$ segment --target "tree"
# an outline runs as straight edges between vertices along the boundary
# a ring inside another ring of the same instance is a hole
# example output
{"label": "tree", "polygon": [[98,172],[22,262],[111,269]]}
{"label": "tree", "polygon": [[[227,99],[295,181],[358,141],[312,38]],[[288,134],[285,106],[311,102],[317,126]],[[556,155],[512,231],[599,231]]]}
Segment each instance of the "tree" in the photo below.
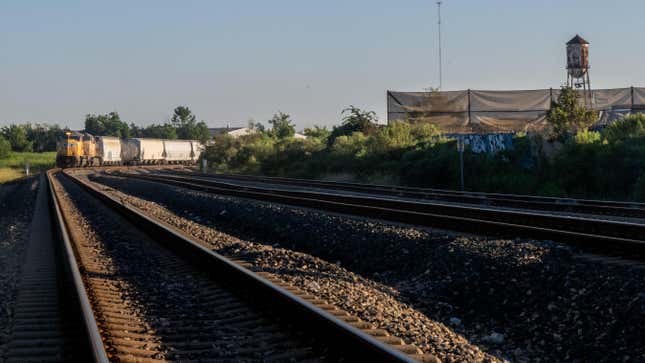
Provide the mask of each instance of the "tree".
{"label": "tree", "polygon": [[134,123],[130,123],[129,127],[130,131],[130,137],[136,138],[140,138],[143,137],[143,128],[136,125]]}
{"label": "tree", "polygon": [[270,134],[274,137],[278,139],[284,139],[293,137],[295,134],[295,126],[291,120],[290,115],[281,112],[277,112],[268,122],[272,126],[271,129]]}
{"label": "tree", "polygon": [[191,124],[196,124],[196,116],[192,114],[192,111],[186,106],[179,106],[174,109],[173,114],[171,118],[171,122],[175,127],[180,128],[186,125]]}
{"label": "tree", "polygon": [[51,151],[55,151],[57,140],[62,133],[60,126],[56,125],[38,124],[33,125],[27,125],[26,129],[27,133],[27,137],[33,144],[33,151],[40,152]]}
{"label": "tree", "polygon": [[305,128],[304,131],[304,135],[308,137],[309,138],[320,140],[321,142],[326,143],[328,138],[329,137],[331,133],[326,127],[322,126],[315,125],[311,128]]}
{"label": "tree", "polygon": [[0,159],[3,159],[8,157],[10,152],[11,152],[11,144],[7,139],[2,136],[0,136]]}
{"label": "tree", "polygon": [[104,115],[98,115],[90,114],[86,115],[85,124],[85,131],[96,136],[113,136],[122,138],[126,138],[130,137],[130,130],[128,125],[121,120],[117,112],[111,112]]}
{"label": "tree", "polygon": [[265,131],[265,127],[262,123],[258,122],[257,122],[252,118],[250,119],[249,119],[247,123],[247,127],[250,129],[254,129],[260,133],[266,132]]}
{"label": "tree", "polygon": [[2,129],[2,133],[4,137],[8,140],[11,145],[12,150],[18,152],[31,152],[33,149],[33,142],[30,141],[27,136],[27,125],[19,125],[13,124]]}
{"label": "tree", "polygon": [[152,138],[169,139],[178,139],[177,130],[173,125],[169,124],[152,124],[142,129],[142,137]]}
{"label": "tree", "polygon": [[574,133],[585,130],[596,122],[597,118],[597,114],[592,110],[588,109],[579,103],[579,95],[573,87],[566,86],[562,88],[557,100],[551,103],[551,108],[547,115],[547,121],[551,124],[553,136],[558,139],[563,140],[570,133]]}
{"label": "tree", "polygon": [[341,126],[335,126],[332,131],[328,139],[328,145],[332,145],[337,137],[345,135],[348,136],[355,132],[360,132],[365,135],[373,135],[378,128],[377,123],[378,119],[374,111],[364,111],[352,105],[340,112],[343,116]]}
{"label": "tree", "polygon": [[618,142],[627,139],[634,138],[645,137],[645,114],[640,113],[636,113],[617,120],[605,128],[602,132],[603,136],[611,143]]}
{"label": "tree", "polygon": [[204,121],[197,122],[196,117],[187,106],[179,106],[174,109],[171,119],[171,123],[176,129],[176,134],[179,139],[190,139],[199,140],[204,144],[210,137],[208,127]]}

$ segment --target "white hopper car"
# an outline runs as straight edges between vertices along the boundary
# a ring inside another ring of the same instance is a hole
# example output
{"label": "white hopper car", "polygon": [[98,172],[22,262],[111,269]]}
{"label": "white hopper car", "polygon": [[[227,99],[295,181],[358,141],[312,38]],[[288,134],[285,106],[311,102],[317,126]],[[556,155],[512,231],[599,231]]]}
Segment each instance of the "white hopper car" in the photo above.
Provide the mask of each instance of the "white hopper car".
{"label": "white hopper car", "polygon": [[193,149],[192,144],[190,140],[163,140],[165,153],[164,154],[166,163],[184,163],[188,161],[193,161]]}
{"label": "white hopper car", "polygon": [[182,164],[195,163],[201,154],[204,146],[196,140],[169,140],[138,138],[133,139],[121,140],[121,163],[127,165],[150,164]]}
{"label": "white hopper car", "polygon": [[136,138],[132,139],[122,140],[122,159],[124,164],[162,164],[165,158],[164,153],[164,141],[160,139],[151,139]]}
{"label": "white hopper car", "polygon": [[96,142],[97,154],[99,157],[99,161],[100,165],[117,165],[121,164],[121,140],[116,137],[111,137],[101,136],[96,138]]}
{"label": "white hopper car", "polygon": [[195,161],[196,162],[199,158],[204,149],[204,145],[199,142],[200,141],[190,140],[193,153],[193,161]]}

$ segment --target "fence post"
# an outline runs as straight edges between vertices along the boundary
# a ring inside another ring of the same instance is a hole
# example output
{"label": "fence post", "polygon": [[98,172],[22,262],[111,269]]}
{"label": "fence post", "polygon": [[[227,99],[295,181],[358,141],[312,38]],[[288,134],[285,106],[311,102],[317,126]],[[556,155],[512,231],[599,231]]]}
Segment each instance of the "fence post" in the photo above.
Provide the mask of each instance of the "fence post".
{"label": "fence post", "polygon": [[468,89],[467,91],[468,109],[468,123],[470,126],[471,122],[471,89]]}
{"label": "fence post", "polygon": [[389,96],[389,90],[386,90],[386,114],[387,112],[386,121],[386,125],[389,125],[390,113]]}
{"label": "fence post", "polygon": [[458,135],[457,142],[457,150],[459,155],[460,175],[460,190],[464,192],[464,158],[463,156],[465,148],[465,144],[464,135]]}

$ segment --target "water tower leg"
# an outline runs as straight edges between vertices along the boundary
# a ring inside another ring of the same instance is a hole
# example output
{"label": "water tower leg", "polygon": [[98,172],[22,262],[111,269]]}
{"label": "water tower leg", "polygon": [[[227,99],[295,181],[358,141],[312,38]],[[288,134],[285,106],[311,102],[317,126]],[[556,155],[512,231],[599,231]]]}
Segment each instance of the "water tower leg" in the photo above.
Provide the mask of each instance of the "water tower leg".
{"label": "water tower leg", "polygon": [[590,107],[593,107],[594,103],[594,97],[591,85],[590,80],[589,70],[587,70],[586,75],[586,81],[589,91],[590,103]]}

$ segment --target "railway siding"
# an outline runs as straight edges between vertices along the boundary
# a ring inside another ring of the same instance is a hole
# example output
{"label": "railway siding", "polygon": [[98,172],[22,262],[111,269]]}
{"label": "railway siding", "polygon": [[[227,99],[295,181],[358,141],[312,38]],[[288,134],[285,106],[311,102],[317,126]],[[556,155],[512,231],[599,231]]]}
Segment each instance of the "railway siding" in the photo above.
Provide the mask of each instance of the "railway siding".
{"label": "railway siding", "polygon": [[[137,207],[149,215],[183,230],[204,245],[220,253],[246,261],[256,271],[264,271],[311,294],[342,308],[380,329],[386,330],[422,348],[424,352],[437,356],[443,361],[453,362],[468,361],[500,361],[497,357],[487,354],[445,325],[432,320],[397,299],[397,291],[386,285],[375,283],[342,267],[304,253],[300,253],[276,246],[266,245],[239,239],[215,229],[203,227],[200,223],[206,223],[205,215],[191,214],[186,210],[189,204],[207,209],[211,206],[196,202],[190,195],[194,192],[172,196],[167,190],[173,188],[164,186],[150,188],[150,184],[144,182],[128,183],[123,179],[109,177],[110,182],[120,180],[118,188],[123,187],[132,194],[131,186],[141,192],[146,191],[148,195],[163,195],[169,198],[163,201],[174,205],[175,197],[188,201],[181,209],[188,213],[182,218],[156,204],[113,190],[110,186],[118,186],[101,178],[100,189],[112,195],[124,203]],[[206,217],[229,221],[229,216],[226,210],[218,209],[216,214]],[[310,234],[311,242],[315,240],[310,231],[302,231]],[[271,244],[280,242],[274,239]]]}
{"label": "railway siding", "polygon": [[[285,301],[277,305],[272,305],[272,310],[280,310],[284,309],[294,316],[290,319],[298,319],[301,317],[308,321],[311,331],[317,331],[316,337],[317,341],[316,345],[321,341],[335,344],[329,354],[330,357],[337,353],[339,348],[344,354],[340,357],[344,357],[347,353],[356,354],[360,352],[360,356],[364,358],[380,360],[393,360],[398,361],[417,360],[434,362],[437,359],[428,355],[422,355],[416,346],[407,345],[401,340],[391,336],[386,332],[382,330],[376,329],[368,323],[363,322],[332,305],[309,294],[304,293],[295,287],[279,282],[282,286],[282,291],[287,291],[287,295],[294,295],[299,296],[295,299],[300,301],[300,307],[290,302],[288,306],[286,300],[283,300],[287,296],[282,293],[283,298],[275,301]],[[215,267],[217,264],[213,265],[213,261],[203,260],[205,254],[197,252],[200,247],[190,247],[185,243],[181,248],[177,243],[182,237],[174,237],[166,232],[162,232],[166,236],[158,240],[165,241],[166,246],[170,246],[175,252],[189,256],[193,263],[202,264],[210,264],[210,270],[218,270],[218,272],[213,272],[218,276],[227,276],[227,280],[231,280],[226,284],[240,285],[231,281],[236,281],[243,275],[227,273],[227,269],[239,269],[244,263],[233,264],[239,267],[234,267],[228,262],[224,265],[228,264],[230,266],[223,269]],[[85,206],[77,203],[76,205],[83,213],[84,217],[91,217],[95,208],[85,209]],[[301,310],[305,311],[311,309],[314,305],[316,310],[320,311],[314,315],[307,313],[303,316]],[[128,255],[137,254],[123,245],[117,250],[121,251],[125,250]],[[265,287],[263,293],[265,297],[267,292],[272,296],[279,297],[270,291],[276,287],[271,287],[267,290]],[[107,198],[100,196],[104,195],[95,189],[92,193],[104,200]],[[102,222],[96,221],[84,224],[94,226],[98,224],[100,226]],[[109,228],[103,228],[93,231],[98,235]],[[128,213],[130,221],[133,217],[138,220],[137,214]],[[109,271],[99,271],[101,277],[109,273],[113,273]],[[119,241],[120,236],[113,236],[109,243],[112,243],[112,239]],[[140,304],[145,305],[149,299],[141,299]],[[199,295],[190,292],[187,296],[194,296],[196,299]],[[202,306],[209,306],[218,304],[213,302]],[[171,319],[171,327],[178,321]],[[148,314],[154,317],[163,315],[164,314]],[[117,201],[114,206],[124,206]],[[144,290],[140,284],[136,290]],[[327,316],[330,318],[325,318],[318,322],[322,316]],[[248,274],[249,278],[256,279],[258,278]],[[189,278],[183,278],[182,281],[192,280]],[[74,199],[77,193],[71,193]],[[119,233],[113,231],[119,228],[112,228],[113,233]],[[280,351],[279,347],[278,349],[272,349],[272,351]],[[301,356],[297,352],[294,357]],[[147,230],[147,223],[143,223]],[[340,329],[341,324],[346,326]],[[100,258],[101,262],[106,258]],[[151,285],[155,284],[151,281],[149,281]],[[137,316],[131,315],[132,319]],[[276,280],[273,277],[269,280]],[[392,348],[387,348],[388,344]],[[234,351],[232,356],[236,356]],[[112,287],[110,291],[115,290]],[[135,326],[133,330],[137,331]],[[351,329],[355,331],[350,333]],[[83,184],[81,181],[77,183]],[[120,300],[117,296],[116,300]],[[114,301],[114,298],[109,301]],[[153,330],[159,329],[157,327]],[[141,223],[136,224],[141,225]]]}
{"label": "railway siding", "polygon": [[[380,296],[368,301],[347,299],[348,293],[333,280],[345,280],[350,285],[366,284],[382,291],[398,303],[404,302],[427,317],[444,324],[495,355],[516,360],[569,360],[610,361],[607,356],[636,360],[644,359],[642,326],[645,322],[645,272],[640,264],[624,264],[594,260],[579,254],[576,249],[547,241],[480,238],[392,224],[287,206],[214,195],[155,183],[103,176],[91,178],[107,188],[118,188],[110,192],[160,218],[166,218],[203,239],[217,244],[218,250],[246,255],[252,259],[264,258],[264,266],[288,279],[293,275],[294,285],[346,301],[349,311],[373,307],[372,312],[379,313],[379,301],[390,305],[392,301]],[[429,348],[418,342],[425,349],[436,349],[439,357],[448,361],[451,353],[440,345],[440,334],[421,330],[420,337],[435,348]],[[320,263],[308,259],[279,263],[279,253],[288,249],[320,257],[333,263]],[[315,276],[322,268],[329,281],[296,277],[293,269],[308,271]],[[414,343],[415,324],[427,321],[415,315],[405,328]],[[347,270],[359,273],[356,281]],[[387,319],[392,323],[400,320],[388,315]],[[231,235],[242,239],[238,245]],[[333,265],[337,260],[345,269]]]}
{"label": "railway siding", "polygon": [[524,211],[497,210],[474,206],[460,206],[437,203],[421,203],[379,198],[343,195],[302,191],[281,191],[263,188],[238,186],[234,184],[172,176],[141,175],[128,173],[129,177],[138,178],[176,185],[186,188],[220,194],[299,206],[418,225],[447,228],[485,234],[521,235],[536,238],[551,239],[612,253],[618,253],[635,258],[645,258],[645,224],[632,223],[562,216]]}
{"label": "railway siding", "polygon": [[383,198],[413,202],[430,202],[434,201],[459,206],[470,206],[477,205],[489,208],[511,211],[517,211],[530,210],[542,213],[602,220],[609,220],[638,223],[645,223],[645,204],[632,202],[619,202],[515,195],[470,192],[390,186],[334,182],[298,179],[219,174],[211,175],[198,174],[187,169],[174,171],[164,170],[159,171],[172,175],[187,176],[199,180],[217,180],[242,186],[255,187],[268,187],[272,189],[287,190],[314,191],[324,193],[333,192],[341,195],[358,196],[377,196]]}

